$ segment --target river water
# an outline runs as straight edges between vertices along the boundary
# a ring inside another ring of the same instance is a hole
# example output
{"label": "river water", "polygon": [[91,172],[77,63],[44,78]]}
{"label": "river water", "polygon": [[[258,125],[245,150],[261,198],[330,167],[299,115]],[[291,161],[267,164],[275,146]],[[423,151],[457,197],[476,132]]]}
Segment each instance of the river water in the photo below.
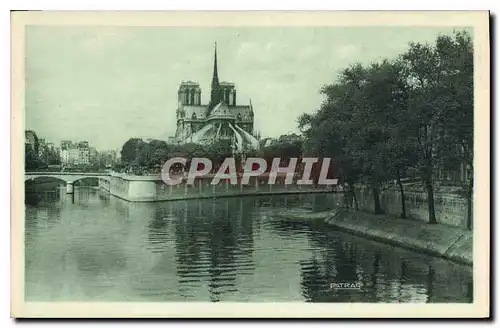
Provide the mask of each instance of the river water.
{"label": "river water", "polygon": [[[367,240],[315,224],[288,221],[273,214],[285,208],[317,211],[330,210],[335,203],[328,194],[229,198],[151,203],[131,203],[116,198],[103,191],[75,187],[75,195],[67,195],[62,187],[26,196],[25,247],[25,296],[27,301],[227,301],[277,302],[286,301],[321,302],[472,302],[472,270],[468,267]],[[352,289],[338,289],[339,283],[347,283]]]}

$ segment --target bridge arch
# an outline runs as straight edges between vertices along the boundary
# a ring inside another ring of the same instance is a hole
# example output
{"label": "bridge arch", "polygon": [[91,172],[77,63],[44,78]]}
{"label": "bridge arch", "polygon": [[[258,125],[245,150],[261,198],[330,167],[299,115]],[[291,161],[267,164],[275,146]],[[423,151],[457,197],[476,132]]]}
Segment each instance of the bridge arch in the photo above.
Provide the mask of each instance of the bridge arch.
{"label": "bridge arch", "polygon": [[66,183],[66,187],[67,193],[73,193],[73,187],[74,183],[88,178],[103,179],[109,181],[110,177],[109,174],[90,173],[58,172],[25,172],[25,182],[32,181],[36,181],[37,178],[48,178],[62,181],[62,182]]}
{"label": "bridge arch", "polygon": [[83,176],[85,177],[80,177],[73,180],[72,183],[74,183],[87,179],[96,179],[98,180],[102,177],[96,176]]}
{"label": "bridge arch", "polygon": [[67,183],[72,183],[83,179],[90,178],[102,179],[109,180],[110,175],[106,174],[101,174],[71,173],[59,172],[55,173],[37,172],[30,172],[25,174],[25,181],[32,180],[39,178],[53,178],[61,180]]}
{"label": "bridge arch", "polygon": [[25,183],[30,182],[36,182],[36,180],[44,179],[48,179],[60,181],[64,183],[68,183],[68,180],[63,177],[58,176],[44,175],[37,175],[35,176],[25,176]]}

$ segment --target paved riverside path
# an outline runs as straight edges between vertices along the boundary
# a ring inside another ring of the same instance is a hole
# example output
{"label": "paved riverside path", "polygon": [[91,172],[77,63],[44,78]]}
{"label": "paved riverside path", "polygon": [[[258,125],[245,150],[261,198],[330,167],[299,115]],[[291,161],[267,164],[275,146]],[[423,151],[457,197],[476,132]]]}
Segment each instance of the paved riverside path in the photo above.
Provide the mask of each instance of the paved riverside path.
{"label": "paved riverside path", "polygon": [[419,221],[381,215],[376,215],[359,211],[355,211],[344,209],[336,209],[330,211],[314,213],[293,210],[276,212],[276,216],[285,217],[294,220],[323,220],[326,225],[357,235],[380,241],[385,243],[399,246],[427,254],[442,257],[457,262],[469,265],[473,264],[472,239],[473,232],[459,227],[437,224],[429,224]]}

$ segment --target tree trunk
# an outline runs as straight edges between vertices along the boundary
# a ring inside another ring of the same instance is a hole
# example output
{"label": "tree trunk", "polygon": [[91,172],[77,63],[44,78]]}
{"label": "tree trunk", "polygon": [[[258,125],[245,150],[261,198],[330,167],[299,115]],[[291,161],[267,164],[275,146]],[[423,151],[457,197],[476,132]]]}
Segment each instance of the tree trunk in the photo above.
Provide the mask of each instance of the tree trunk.
{"label": "tree trunk", "polygon": [[472,205],[473,187],[473,174],[469,180],[469,183],[467,195],[467,228],[468,230],[472,230]]}
{"label": "tree trunk", "polygon": [[429,220],[429,224],[437,224],[435,213],[434,200],[434,192],[432,182],[429,177],[426,180],[426,187],[428,196],[428,200]]}
{"label": "tree trunk", "polygon": [[358,204],[355,191],[354,186],[355,185],[351,185],[351,187],[355,208],[356,211],[360,211],[359,210]]}
{"label": "tree trunk", "polygon": [[384,214],[384,212],[381,207],[380,204],[379,193],[378,188],[374,187],[373,187],[374,205],[374,213],[377,214]]}
{"label": "tree trunk", "polygon": [[349,192],[348,187],[347,189],[345,184],[344,183],[343,190],[343,200],[345,208],[349,208],[349,201],[348,203]]}
{"label": "tree trunk", "polygon": [[401,181],[400,172],[399,168],[397,168],[397,182],[399,186],[401,194],[401,203],[402,207],[401,214],[401,218],[406,218],[406,214],[405,199],[404,189]]}

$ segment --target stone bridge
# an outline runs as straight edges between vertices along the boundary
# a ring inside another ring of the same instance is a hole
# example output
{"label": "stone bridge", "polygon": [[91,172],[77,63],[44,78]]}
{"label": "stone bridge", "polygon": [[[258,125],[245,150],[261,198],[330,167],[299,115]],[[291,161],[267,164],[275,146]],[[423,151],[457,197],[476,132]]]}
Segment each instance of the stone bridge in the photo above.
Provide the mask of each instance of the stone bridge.
{"label": "stone bridge", "polygon": [[30,181],[34,181],[38,178],[52,178],[60,180],[66,182],[66,192],[71,194],[73,191],[73,185],[76,181],[87,178],[92,178],[103,179],[109,181],[110,177],[110,173],[106,173],[68,172],[25,172],[25,182]]}

